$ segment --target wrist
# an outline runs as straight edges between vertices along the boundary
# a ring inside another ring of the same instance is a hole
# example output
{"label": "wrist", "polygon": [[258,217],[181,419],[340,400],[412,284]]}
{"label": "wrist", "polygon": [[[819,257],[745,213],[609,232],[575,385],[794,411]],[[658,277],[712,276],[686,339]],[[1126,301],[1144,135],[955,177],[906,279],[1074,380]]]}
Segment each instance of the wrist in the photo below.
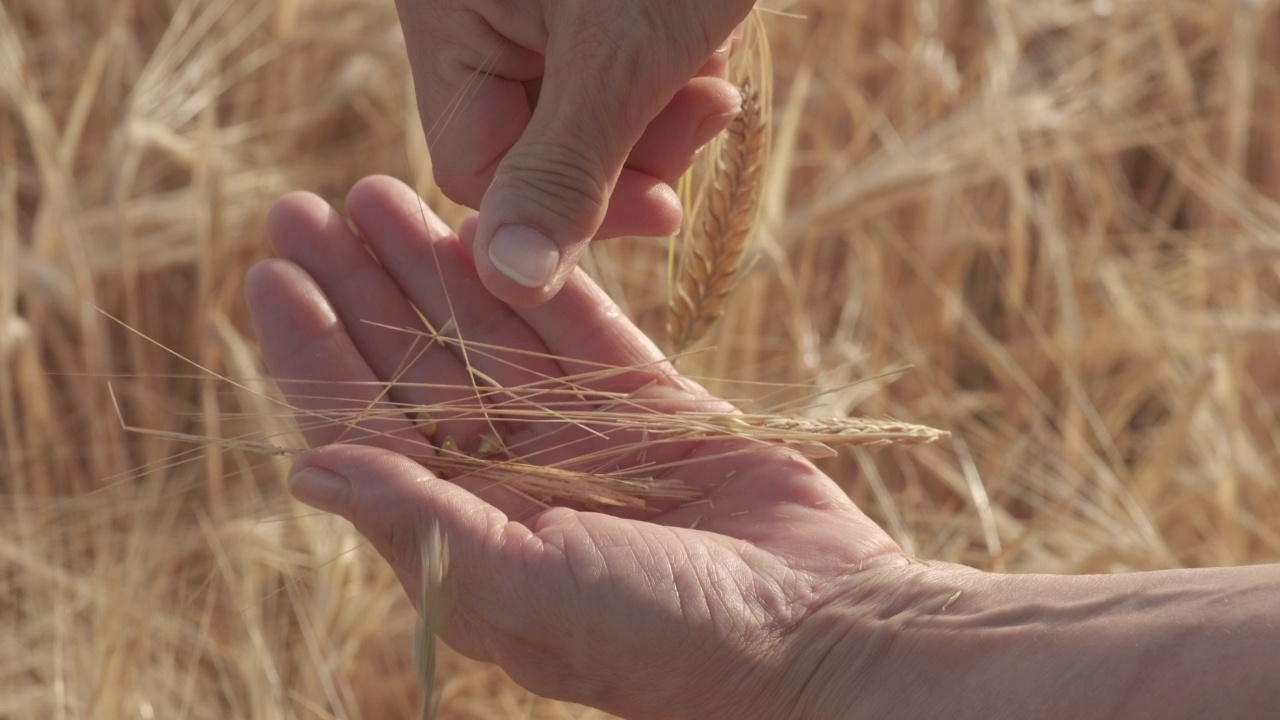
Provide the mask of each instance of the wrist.
{"label": "wrist", "polygon": [[857,590],[810,618],[816,623],[805,631],[824,653],[809,683],[797,717],[818,719],[864,717],[1038,717],[1043,718],[1252,716],[1280,703],[1272,669],[1280,665],[1280,631],[1273,622],[1280,592],[1280,570],[1277,566],[1091,576],[999,575],[948,564],[906,563],[881,569],[863,580]]}
{"label": "wrist", "polygon": [[792,664],[803,676],[799,682],[802,689],[792,717],[796,720],[829,720],[858,717],[894,717],[882,710],[901,687],[907,687],[891,668],[914,662],[906,659],[905,630],[914,614],[944,612],[958,591],[945,577],[952,574],[981,575],[976,571],[958,566],[920,563],[900,554],[885,555],[846,579],[829,595],[830,600],[806,617],[791,638]]}

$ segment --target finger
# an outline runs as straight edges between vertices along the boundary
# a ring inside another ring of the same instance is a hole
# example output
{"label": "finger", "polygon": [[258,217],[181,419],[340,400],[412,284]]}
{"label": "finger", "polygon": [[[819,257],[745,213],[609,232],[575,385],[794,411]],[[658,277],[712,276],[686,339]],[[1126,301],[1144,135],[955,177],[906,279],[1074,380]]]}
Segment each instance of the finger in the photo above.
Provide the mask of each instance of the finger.
{"label": "finger", "polygon": [[[538,80],[544,72],[543,54],[537,49],[545,44],[545,38],[537,35],[521,36],[543,25],[538,17],[508,18],[501,25],[509,38],[474,12],[442,10],[438,3],[397,2],[414,82],[416,97],[437,185],[454,201],[476,209],[499,161],[524,130],[531,115],[530,93],[536,93]],[[518,14],[532,9],[531,4],[508,4],[504,12]]]}
{"label": "finger", "polygon": [[[700,386],[681,377],[652,339],[631,322],[608,294],[581,270],[575,270],[555,297],[541,306],[516,310],[528,328],[538,337],[549,353],[559,358],[562,371],[568,376],[593,378],[580,381],[582,385],[596,391],[611,393],[629,393],[654,384],[678,388],[692,399],[702,400],[710,397]],[[459,240],[467,250],[473,250],[477,219],[470,218],[459,228]]]}
{"label": "finger", "polygon": [[[547,62],[537,106],[519,140],[503,158],[481,204],[477,241],[477,268],[486,285],[503,300],[517,305],[535,305],[553,296],[601,225],[628,155],[648,125],[713,52],[714,46],[706,47],[707,31],[724,38],[742,17],[704,17],[705,8],[677,5],[673,12],[618,18],[614,6],[572,4],[551,10],[562,15],[548,18]],[[663,202],[661,206],[636,208],[637,220],[654,220],[654,229],[671,233],[678,223],[677,207]],[[656,197],[651,188],[633,197],[640,201]],[[723,32],[713,27],[725,22]]]}
{"label": "finger", "polygon": [[502,440],[503,448],[524,461],[546,462],[548,447],[562,448],[572,440],[562,434],[554,436],[550,422],[539,422],[528,414],[533,407],[564,406],[578,402],[573,388],[562,381],[563,370],[538,337],[510,307],[493,297],[477,278],[472,262],[454,237],[434,239],[422,231],[421,200],[404,184],[389,178],[374,178],[363,182],[351,192],[348,203],[353,220],[389,272],[420,309],[428,322],[451,338],[446,344],[462,367],[470,373],[474,386],[471,406],[483,411],[483,427],[474,435],[457,439],[463,450],[479,449],[486,433],[493,432]]}
{"label": "finger", "polygon": [[533,536],[524,526],[510,522],[503,512],[473,494],[440,479],[406,457],[372,448],[355,446],[328,446],[300,455],[290,474],[290,490],[297,500],[348,519],[393,568],[410,598],[417,605],[421,578],[423,533],[435,522],[448,542],[449,565],[448,590],[456,602],[455,612],[468,622],[459,623],[451,617],[443,638],[457,650],[473,658],[491,660],[483,638],[476,630],[492,624],[486,616],[494,613],[494,605],[518,605],[520,568],[514,562]]}
{"label": "finger", "polygon": [[745,30],[744,24],[739,24],[730,35],[715,51],[696,73],[697,77],[711,77],[722,78],[727,74],[728,64],[741,46]]}
{"label": "finger", "polygon": [[[414,330],[425,331],[408,298],[349,228],[341,216],[319,197],[301,192],[284,197],[272,210],[267,221],[276,255],[295,263],[313,279],[322,296],[329,298],[347,336],[370,369],[370,376],[387,381],[387,397],[399,405],[435,406],[462,405],[475,397],[468,374],[451,353],[434,346]],[[454,437],[462,443],[484,431],[475,420],[454,420],[456,413],[441,410],[432,414],[439,423],[438,438]],[[440,236],[449,235],[448,229],[428,212],[417,219],[417,232]]]}
{"label": "finger", "polygon": [[[297,499],[349,519],[395,570],[407,593],[417,601],[425,535],[434,524],[448,543],[446,590],[454,600],[442,639],[465,655],[497,663],[525,687],[552,697],[600,702],[599,686],[626,688],[635,677],[636,659],[642,668],[652,661],[654,637],[684,619],[678,588],[698,593],[699,571],[671,563],[669,531],[597,516],[588,531],[574,511],[555,509],[527,525],[509,521],[500,511],[438,479],[403,457],[371,448],[344,446],[319,449],[300,457],[291,476],[291,488]],[[676,659],[697,648],[680,646]],[[679,673],[665,666],[658,675]],[[684,609],[696,614],[704,610],[699,606]],[[675,677],[661,677],[668,687]]]}
{"label": "finger", "polygon": [[[435,182],[452,201],[478,209],[485,191],[493,183],[498,166],[527,124],[531,112],[528,96],[536,91],[537,81],[517,82],[486,74],[476,74],[469,87],[458,88],[459,99],[447,101],[443,111],[437,110],[431,117],[428,110],[422,109]],[[641,169],[624,168],[613,188],[611,202],[596,236],[601,237],[668,235],[677,227],[681,217],[680,201],[667,181]],[[439,108],[440,102],[420,101],[421,108]],[[697,130],[681,128],[677,132],[689,133]]]}
{"label": "finger", "polygon": [[692,164],[698,150],[729,126],[741,107],[741,98],[737,88],[727,81],[716,78],[702,77],[693,80],[679,90],[665,108],[647,127],[640,139],[632,149],[627,161],[628,168],[655,178],[668,185],[673,185]]}
{"label": "finger", "polygon": [[[246,297],[267,364],[296,411],[311,447],[340,442],[368,444],[412,456],[430,456],[436,450],[404,413],[405,405],[438,406],[447,393],[466,391],[460,386],[438,388],[439,378],[431,385],[394,386],[391,398],[386,385],[352,341],[347,326],[314,279],[299,266],[284,260],[267,260],[252,268],[246,279]],[[528,517],[541,510],[541,505],[490,480],[464,477],[457,482],[515,517]],[[483,431],[476,420],[454,421],[445,413],[437,413],[441,418],[434,440],[455,436],[461,447],[471,447],[471,436]],[[434,352],[448,362],[429,362],[417,352],[401,377],[428,376],[453,364],[448,352]],[[395,285],[389,280],[366,274],[369,308],[381,304],[377,291]],[[275,223],[285,223],[289,213],[273,213]],[[340,263],[345,259],[339,246],[331,260]],[[287,232],[301,232],[306,228],[297,226]]]}
{"label": "finger", "polygon": [[739,111],[741,100],[738,89],[726,81],[709,77],[697,77],[680,89],[668,104],[646,128],[629,155],[608,202],[605,216],[593,239],[627,236],[654,236],[669,235],[677,230],[684,210],[673,188],[680,177],[692,164],[699,149],[726,128]]}
{"label": "finger", "polygon": [[[317,284],[297,266],[282,260],[265,260],[251,269],[246,278],[246,296],[267,365],[285,394],[310,445],[314,447],[337,443],[359,443],[386,449],[412,457],[432,456],[435,450],[403,413],[401,407],[386,402],[383,386],[355,348]],[[530,517],[541,510],[542,506],[492,481],[481,478],[459,478],[458,483],[514,517]]]}
{"label": "finger", "polygon": [[[485,28],[467,30],[465,40],[476,47],[434,42],[413,42],[409,48],[418,102],[431,157],[435,182],[451,200],[478,209],[486,189],[492,184],[499,163],[525,130],[541,92],[542,56]],[[615,209],[607,213],[600,230],[601,237],[669,234],[680,220],[680,204],[672,189],[650,174],[624,169],[614,188]],[[405,26],[406,37],[416,39],[435,34]],[[545,38],[528,38],[535,46],[545,46]],[[508,31],[520,27],[508,23]]]}
{"label": "finger", "polygon": [[358,183],[349,194],[347,205],[353,221],[388,273],[433,327],[439,330],[454,328],[449,334],[464,338],[467,344],[451,343],[449,347],[463,371],[471,367],[477,380],[486,387],[515,387],[559,377],[561,369],[539,337],[514,310],[496,298],[480,283],[471,259],[454,236],[424,230],[423,218],[429,211],[411,188],[396,179],[375,176]]}
{"label": "finger", "polygon": [[300,267],[282,260],[266,260],[251,268],[246,277],[246,298],[265,361],[297,414],[298,423],[312,446],[344,441],[367,443],[406,453],[427,453],[425,444],[401,413],[379,401],[377,380],[349,339],[338,316],[319,289]]}
{"label": "finger", "polygon": [[[678,230],[684,212],[679,197],[671,185],[659,178],[637,169],[624,167],[609,197],[604,217],[599,227],[591,239],[601,239],[627,236],[646,237],[658,237],[671,235]],[[508,301],[525,307],[531,304],[519,301]]]}
{"label": "finger", "polygon": [[[746,512],[763,521],[768,513],[803,513],[808,508],[842,503],[843,494],[808,462],[791,452],[762,443],[740,440],[698,440],[663,444],[660,435],[615,429],[609,433],[610,439],[618,447],[633,443],[642,448],[645,470],[663,479],[678,479],[709,494],[711,504],[659,503],[655,506],[669,511],[651,519],[660,523],[686,527],[695,526],[715,532],[739,527]],[[520,314],[554,354],[585,361],[579,365],[564,359],[565,372],[598,373],[595,379],[581,383],[601,391],[631,393],[632,402],[617,404],[619,412],[696,413],[734,413],[736,407],[706,392],[701,386],[681,377],[650,339],[624,316],[608,296],[580,270],[575,272],[557,296],[540,307],[520,310]],[[632,368],[628,373],[599,373],[601,367]],[[458,236],[466,243],[470,229],[465,223]],[[565,317],[575,318],[573,323],[562,322]]]}

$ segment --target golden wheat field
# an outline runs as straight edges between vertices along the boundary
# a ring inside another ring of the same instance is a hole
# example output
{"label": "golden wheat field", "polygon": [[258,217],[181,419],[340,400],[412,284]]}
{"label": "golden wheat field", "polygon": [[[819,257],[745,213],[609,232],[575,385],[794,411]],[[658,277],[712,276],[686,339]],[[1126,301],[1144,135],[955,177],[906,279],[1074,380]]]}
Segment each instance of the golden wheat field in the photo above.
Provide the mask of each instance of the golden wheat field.
{"label": "golden wheat field", "polygon": [[[757,233],[720,322],[680,367],[742,403],[802,403],[814,415],[891,417],[949,431],[952,437],[924,447],[845,448],[822,465],[910,554],[1009,572],[1091,573],[1280,560],[1280,3],[1268,0],[782,0],[760,14],[772,47],[771,153],[764,168]],[[407,179],[449,223],[466,216],[434,187],[394,9],[390,0],[6,0],[0,8],[0,718],[379,718],[412,716],[419,693],[412,646],[416,616],[390,571],[347,525],[294,503],[284,490],[289,459],[233,442],[190,442],[188,436],[302,444],[260,364],[241,295],[244,270],[268,252],[264,216],[275,198],[292,189],[314,190],[336,204],[357,178],[379,172]],[[668,242],[649,239],[598,242],[584,266],[667,349]],[[437,689],[443,718],[597,718],[603,714],[529,696],[492,668],[442,652]]]}

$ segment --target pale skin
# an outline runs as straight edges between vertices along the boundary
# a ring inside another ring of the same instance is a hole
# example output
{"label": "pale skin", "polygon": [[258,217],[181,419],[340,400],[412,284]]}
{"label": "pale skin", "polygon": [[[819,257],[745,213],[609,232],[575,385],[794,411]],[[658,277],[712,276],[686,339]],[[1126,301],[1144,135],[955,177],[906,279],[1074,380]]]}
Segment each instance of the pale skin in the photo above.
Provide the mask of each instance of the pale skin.
{"label": "pale skin", "polygon": [[[538,694],[589,704],[628,718],[1087,717],[1265,717],[1280,705],[1279,571],[1273,566],[1086,577],[1008,576],[910,559],[825,476],[801,457],[775,448],[734,448],[708,441],[671,449],[692,459],[679,476],[707,493],[707,502],[669,506],[649,516],[561,507],[546,509],[489,482],[440,480],[401,453],[422,451],[410,419],[391,412],[363,426],[364,436],[330,426],[309,429],[310,451],[298,459],[290,482],[299,500],[349,519],[393,567],[407,589],[418,587],[420,538],[436,522],[449,537],[455,606],[443,638],[460,653],[501,665],[515,680]],[[294,404],[304,409],[333,408],[336,394],[349,409],[440,402],[464,391],[469,378],[459,353],[440,347],[418,357],[409,335],[373,326],[417,327],[416,305],[437,326],[454,317],[463,338],[640,370],[605,380],[612,392],[636,391],[660,399],[663,412],[716,402],[663,361],[659,352],[580,271],[569,272],[560,293],[537,309],[507,305],[484,287],[473,264],[476,222],[467,222],[456,237],[401,182],[370,177],[353,188],[345,205],[355,231],[318,197],[289,195],[271,213],[270,228],[277,257],[253,268],[246,289],[265,358]],[[489,361],[484,371],[504,385],[580,371],[573,361],[544,358],[522,370]],[[556,432],[553,426],[501,426],[504,440],[532,449]],[[466,448],[482,430],[476,422],[440,423]],[[383,399],[376,386],[394,377],[402,382]],[[458,384],[456,392],[411,383]]]}

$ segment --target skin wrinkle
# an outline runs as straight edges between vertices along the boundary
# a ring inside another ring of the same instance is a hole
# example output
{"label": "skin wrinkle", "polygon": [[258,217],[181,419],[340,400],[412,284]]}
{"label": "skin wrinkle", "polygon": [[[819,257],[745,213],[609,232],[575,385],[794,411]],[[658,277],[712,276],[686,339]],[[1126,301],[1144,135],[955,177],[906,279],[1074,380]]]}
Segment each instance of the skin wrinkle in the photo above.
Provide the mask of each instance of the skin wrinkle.
{"label": "skin wrinkle", "polygon": [[[532,228],[546,234],[558,243],[590,237],[595,229],[582,223],[593,223],[600,218],[581,218],[583,208],[604,208],[612,192],[616,178],[597,177],[593,169],[599,161],[584,154],[581,146],[563,147],[536,139],[528,139],[521,143],[519,150],[508,153],[500,164],[501,174],[488,192],[497,192],[499,182],[508,187],[514,183],[531,186],[539,192],[522,194],[523,201],[536,203],[544,212],[546,216],[555,218],[566,228],[574,229],[577,238],[559,238],[552,236],[550,228],[538,227]],[[502,192],[514,192],[516,188],[502,187]],[[547,157],[557,157],[557,162],[546,162]]]}
{"label": "skin wrinkle", "polygon": [[[779,643],[778,626],[789,624],[790,605],[788,585],[785,579],[774,580],[770,587],[762,587],[765,578],[774,574],[756,565],[758,571],[745,578],[737,578],[739,604],[744,612],[735,614],[731,617],[750,617],[751,622],[741,621],[736,623],[741,646],[743,659],[748,667],[756,668],[773,653]],[[781,569],[784,577],[787,573],[786,568],[775,558],[771,558],[771,570]]]}
{"label": "skin wrinkle", "polygon": [[[504,23],[501,30],[494,25],[495,21],[500,23],[509,16],[500,13],[486,12],[472,8],[467,8],[460,10],[472,18],[475,24],[473,37],[482,37],[490,43],[481,52],[482,60],[472,66],[481,73],[485,61],[495,53],[517,52],[527,62],[537,59],[538,65],[521,68],[525,71],[517,73],[496,73],[505,79],[520,81],[530,81],[542,73],[545,60],[543,53],[547,43],[547,33],[544,27],[539,27],[537,32],[530,34],[531,25],[537,27],[538,15],[525,15],[521,21]],[[462,44],[468,44],[463,39]]]}
{"label": "skin wrinkle", "polygon": [[[852,702],[864,694],[859,688],[868,686],[896,640],[885,620],[897,614],[892,608],[919,571],[899,552],[891,552],[877,558],[870,558],[856,574],[830,579],[831,586],[842,586],[826,594],[826,601],[813,608],[808,616],[797,620],[795,640],[817,651],[815,659],[805,665],[815,668],[803,678],[799,695],[802,699],[796,717],[858,717],[858,710]],[[854,655],[847,661],[833,663],[833,659],[850,651]],[[830,695],[836,680],[843,691]]]}
{"label": "skin wrinkle", "polygon": [[[618,64],[614,78],[624,81],[636,78],[648,79],[660,86],[673,86],[688,77],[707,61],[737,23],[723,29],[723,34],[714,39],[705,22],[699,22],[688,16],[696,11],[698,3],[690,3],[680,0],[663,2],[651,0],[647,2],[628,3],[624,6],[639,15],[630,22],[623,23],[609,18],[601,19],[612,27],[626,27],[626,40],[638,37],[665,39],[666,44],[658,48],[646,46],[637,48],[628,65]],[[677,61],[658,64],[651,62],[656,53]],[[656,32],[642,34],[633,32],[635,27],[662,28]],[[692,40],[684,37],[691,31],[700,32],[701,38]],[[665,76],[657,73],[662,70],[668,70]],[[670,100],[669,96],[661,101],[663,105]],[[684,57],[677,57],[678,51],[683,51]]]}
{"label": "skin wrinkle", "polygon": [[[708,622],[717,623],[726,618],[738,618],[738,613],[731,612],[729,608],[740,607],[746,593],[742,582],[732,575],[721,573],[727,566],[745,567],[746,560],[741,558],[739,563],[724,563],[705,553],[705,549],[692,548],[685,543],[685,533],[672,531],[671,535],[689,552],[688,558],[677,553],[673,557],[666,544],[642,543],[638,545],[624,540],[595,536],[595,544],[603,551],[599,561],[611,565],[608,574],[625,577],[630,574],[628,569],[616,567],[617,558],[608,550],[620,549],[636,563],[648,568],[666,567],[668,571],[657,579],[650,573],[639,576],[661,588],[669,584],[674,587],[676,606],[687,624],[689,637],[703,636],[700,626]],[[682,576],[681,566],[690,562],[697,562],[699,568],[705,565],[707,573],[682,574],[692,577],[697,587],[691,591],[675,581]],[[742,668],[740,672],[748,675],[753,664],[740,657],[726,658],[725,667]],[[746,629],[748,625],[740,624],[735,630],[744,637],[750,634]],[[672,654],[676,657],[685,656],[689,649]],[[575,562],[569,566],[576,571],[580,563]],[[677,685],[686,678],[674,678]],[[727,647],[717,651],[729,652]],[[665,592],[656,594],[660,598]]]}
{"label": "skin wrinkle", "polygon": [[[484,550],[486,557],[501,557],[508,554],[507,547],[515,543],[519,545],[519,568],[512,568],[514,577],[508,579],[507,568],[492,567],[503,574],[497,578],[490,577],[484,587],[472,588],[472,603],[481,617],[488,616],[489,620],[483,624],[488,630],[485,643],[497,661],[505,666],[514,659],[538,655],[539,638],[546,632],[547,609],[539,607],[536,597],[523,597],[517,590],[528,583],[518,582],[520,577],[530,578],[539,576],[542,568],[549,565],[545,553],[564,556],[556,546],[544,542],[519,523],[504,521],[494,540],[496,547]],[[504,612],[504,608],[519,608],[516,614]]]}
{"label": "skin wrinkle", "polygon": [[[649,583],[652,577],[643,573],[637,574],[624,567],[620,567],[616,564],[629,558],[631,562],[651,569],[657,566],[666,566],[667,576],[673,584],[675,574],[670,558],[661,547],[654,547],[644,541],[636,545],[629,537],[608,535],[579,526],[573,532],[582,532],[591,537],[589,541],[574,538],[565,533],[566,549],[585,544],[598,552],[591,561],[600,563],[603,577],[639,579]],[[612,675],[613,679],[592,683],[581,688],[579,697],[571,698],[577,701],[597,703],[613,694],[620,692],[626,681],[626,673]],[[602,670],[588,657],[579,662],[573,675],[580,678]],[[576,578],[580,576],[580,563],[574,553],[566,552],[569,570]],[[589,647],[592,642],[601,642],[602,638],[583,638],[583,644],[570,644],[570,647]],[[625,648],[616,648],[624,658],[633,655]],[[581,628],[573,627],[565,630],[571,636],[579,633]],[[579,594],[578,599],[595,597],[593,592]],[[642,593],[638,597],[654,597],[654,592]],[[638,617],[645,617],[646,613],[640,613]],[[582,684],[584,680],[579,679],[577,683]]]}
{"label": "skin wrinkle", "polygon": [[[709,548],[704,545],[691,543],[691,533],[687,531],[675,532],[683,548],[686,556],[692,558],[701,553],[705,558],[705,572],[700,572],[695,566],[690,573],[699,587],[705,618],[719,635],[726,618],[739,635],[745,634],[743,618],[739,614],[732,612],[731,608],[745,606],[743,600],[746,596],[747,587],[742,581],[742,572],[747,570],[750,564],[737,551],[716,545]],[[738,562],[724,561],[712,555],[712,548],[727,555]]]}
{"label": "skin wrinkle", "polygon": [[[822,609],[824,602],[829,602],[833,595],[824,595],[819,589],[832,581],[814,583],[813,575],[779,564],[784,577],[775,580],[777,592],[785,599],[785,611],[763,608],[760,614],[762,631],[759,643],[759,663],[766,668],[790,654],[794,657],[804,653],[789,651],[798,645],[803,648],[809,644],[801,634],[806,620]],[[819,670],[827,666],[826,659],[843,644],[838,640],[832,642],[825,652],[810,663],[790,662],[769,672],[780,677],[790,677],[799,671],[801,676],[792,682],[797,689],[795,707],[801,707],[806,696],[810,693]],[[765,592],[757,592],[755,597],[761,598],[770,596]],[[805,665],[812,665],[813,671],[801,670]],[[796,717],[809,717],[802,712]],[[756,583],[763,579],[757,575]]]}
{"label": "skin wrinkle", "polygon": [[[766,635],[773,635],[771,645],[777,645],[782,628],[794,628],[797,623],[797,618],[805,616],[813,599],[812,584],[808,573],[802,573],[774,558],[775,566],[781,576],[776,578],[758,573],[753,579],[753,592],[746,597],[765,598],[777,597],[780,601],[774,606],[760,606],[756,616],[762,628],[766,628]],[[771,585],[762,588],[766,578],[771,579]]]}
{"label": "skin wrinkle", "polygon": [[[477,10],[472,4],[434,0],[428,2],[396,0],[397,10],[403,24],[409,18],[415,36],[421,34],[419,47],[431,49],[435,62],[448,62],[467,72],[475,72],[508,44],[514,43],[520,48],[540,53],[538,48],[545,47],[546,30],[541,31],[542,42],[531,42],[526,32],[531,26],[536,27],[537,14],[523,14],[518,20],[502,24],[502,18],[512,17],[510,8],[519,6],[513,3],[499,11],[492,7],[486,13],[484,8]],[[499,21],[505,31],[498,31],[493,21]]]}
{"label": "skin wrinkle", "polygon": [[[698,664],[697,672],[704,672],[709,668],[720,667],[725,669],[721,675],[694,682],[690,676],[673,677],[671,686],[676,688],[693,687],[737,687],[743,693],[751,693],[749,679],[758,668],[751,656],[756,645],[752,619],[758,616],[758,612],[746,610],[751,605],[747,589],[750,583],[744,583],[741,575],[733,570],[745,572],[754,565],[736,551],[717,544],[710,547],[688,543],[689,531],[672,531],[685,550],[683,556],[693,571],[685,575],[696,588],[694,592],[682,592],[680,584],[676,585],[681,613],[684,618],[688,637],[705,637],[702,626],[709,624],[715,637],[740,638],[740,643],[725,642],[712,648],[714,657]],[[730,554],[734,561],[724,561],[711,550]],[[705,647],[691,648],[694,653],[706,651]],[[670,656],[681,657],[682,653],[675,651]],[[685,703],[695,703],[701,699],[690,699]],[[696,605],[688,599],[696,599]]]}
{"label": "skin wrinkle", "polygon": [[[752,702],[739,702],[742,707],[752,706],[760,707],[778,698],[766,696],[775,694],[762,688],[773,687],[774,676],[761,670],[767,666],[759,660],[763,655],[757,634],[747,622],[735,622],[734,631],[725,633],[723,637],[732,638],[735,642],[727,642],[715,647],[714,659],[704,664],[704,668],[721,668],[718,673],[701,686],[736,688],[733,693],[746,699],[755,698]],[[725,607],[725,614],[732,613],[731,608]]]}
{"label": "skin wrinkle", "polygon": [[474,10],[495,33],[514,42],[527,50],[540,54],[545,52],[550,34],[544,21],[548,15],[545,10],[513,14],[512,10],[525,10],[534,6],[530,3],[514,2],[507,0],[478,0],[469,4]]}
{"label": "skin wrinkle", "polygon": [[[1041,606],[1040,602],[1033,600],[1028,606],[1020,598],[1011,609],[989,611],[980,603],[968,602],[969,609],[961,605],[963,594],[961,600],[951,604],[947,612],[919,612],[902,625],[898,634],[908,636],[910,647],[925,648],[932,644],[932,639],[963,633],[968,637],[986,638],[985,643],[992,646],[998,638],[1010,635],[1014,631],[1029,631],[1037,645],[1043,646],[1046,651],[1063,643],[1091,642],[1097,639],[1080,636],[1070,622],[1062,623],[1064,617],[1046,605],[1028,613],[1029,608]],[[1041,704],[1046,706],[1064,692],[1074,695],[1079,686],[1088,685],[1093,669],[1089,663],[1074,663],[1059,668],[1049,676],[1037,674],[1035,682]],[[938,673],[938,681],[970,688],[970,702],[990,702],[998,697],[998,689],[983,684],[980,678],[975,683],[966,681],[973,671],[964,665],[947,669],[946,675]],[[954,588],[961,592],[979,578],[968,569],[957,569],[934,579],[934,592],[922,599],[921,604],[933,605]],[[1103,612],[1103,608],[1092,603],[1067,603],[1067,618],[1081,612],[1087,617]],[[1104,708],[1102,700],[1094,699],[1091,711],[1102,716],[1112,716],[1115,708]],[[974,590],[969,596],[975,600],[982,590]],[[1048,610],[1048,615],[1036,614]]]}
{"label": "skin wrinkle", "polygon": [[[455,203],[471,206],[479,205],[489,186],[482,178],[492,178],[506,156],[508,148],[498,146],[489,148],[489,154],[482,156],[479,166],[469,170],[463,164],[437,162],[432,164],[432,174],[433,180],[442,193]],[[445,127],[434,128],[434,133],[443,134]],[[435,150],[437,157],[448,152],[444,150]],[[438,147],[444,143],[436,143]]]}
{"label": "skin wrinkle", "polygon": [[[652,117],[672,99],[675,88],[663,98],[657,88],[675,84],[677,72],[668,77],[655,76],[655,71],[665,67],[652,61],[655,54],[669,55],[669,47],[651,45],[654,38],[669,38],[670,34],[662,33],[647,36],[647,45],[638,44],[636,38],[646,36],[636,32],[636,28],[660,26],[646,13],[648,2],[605,3],[587,2],[577,6],[557,18],[561,24],[558,34],[553,31],[548,49],[549,62],[562,62],[568,58],[592,64],[599,72],[580,76],[577,82],[560,84],[556,87],[564,92],[578,91],[586,96],[558,96],[551,98],[558,114],[570,112],[593,118],[587,125],[606,135],[598,138],[584,138],[580,146],[603,151],[631,148],[639,139],[643,129],[628,128],[616,120],[618,112],[643,114]],[[608,157],[592,157],[591,166],[605,168],[611,164]],[[697,66],[688,69],[680,81],[691,77]],[[617,88],[625,88],[625,95],[617,97]],[[631,135],[620,135],[625,130]]]}

